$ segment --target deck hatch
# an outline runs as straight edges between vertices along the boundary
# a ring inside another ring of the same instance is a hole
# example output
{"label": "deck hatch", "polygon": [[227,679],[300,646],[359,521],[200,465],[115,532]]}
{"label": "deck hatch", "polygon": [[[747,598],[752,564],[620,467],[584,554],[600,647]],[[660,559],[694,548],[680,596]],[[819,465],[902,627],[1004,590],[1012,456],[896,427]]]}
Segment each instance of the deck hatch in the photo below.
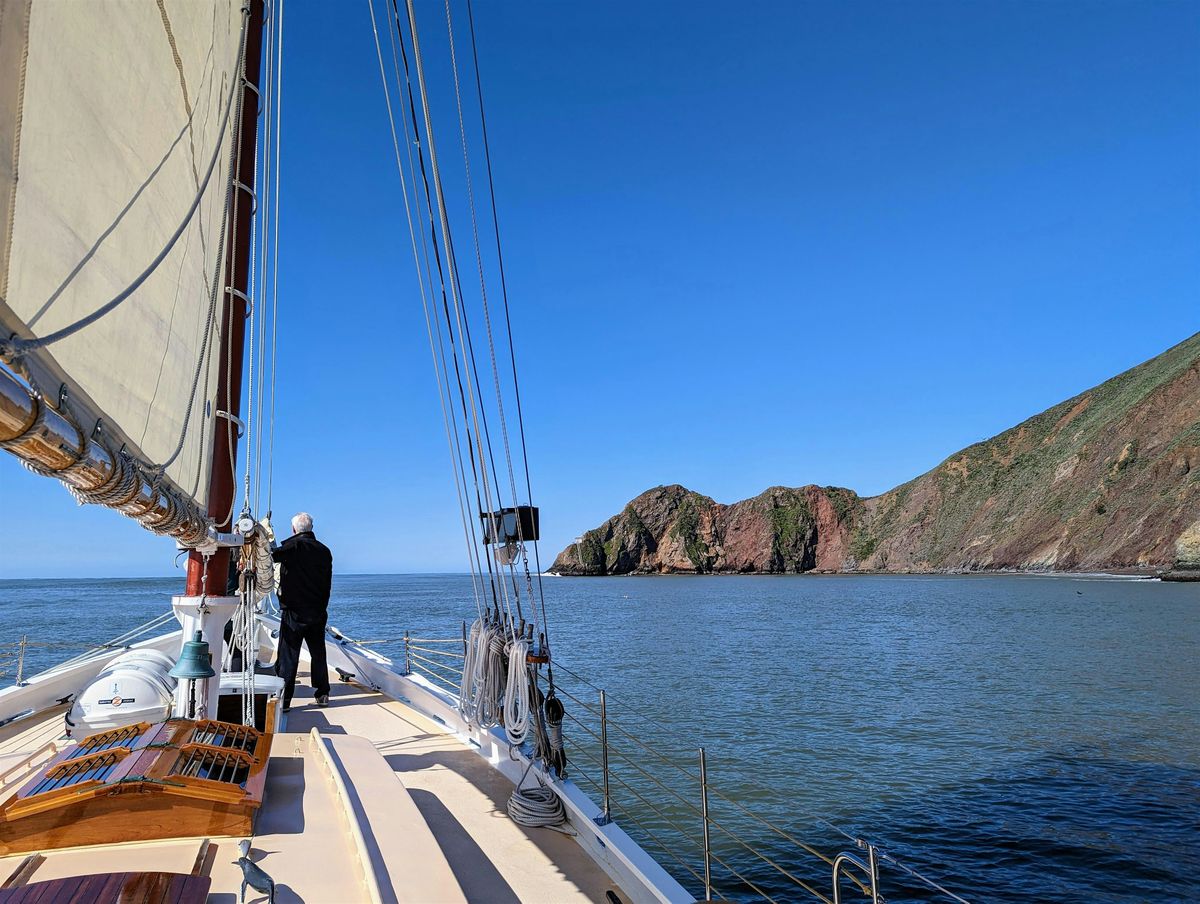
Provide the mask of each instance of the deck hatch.
{"label": "deck hatch", "polygon": [[81,741],[67,759],[71,760],[116,748],[132,749],[137,741],[148,727],[144,724],[135,724],[90,736]]}
{"label": "deck hatch", "polygon": [[255,748],[260,733],[250,727],[210,721],[198,724],[191,740],[195,743],[215,747],[251,752]]}
{"label": "deck hatch", "polygon": [[[273,734],[238,725],[224,725],[211,720],[169,719],[160,723],[124,726],[83,738],[35,770],[22,789],[0,802],[0,856],[93,844],[217,835],[244,836],[252,833],[255,813],[262,806]],[[146,818],[150,812],[170,815],[163,818]]]}
{"label": "deck hatch", "polygon": [[65,761],[49,770],[43,779],[29,792],[29,796],[81,784],[88,781],[104,781],[107,777],[126,754],[126,750],[112,750],[87,756],[78,756]]}
{"label": "deck hatch", "polygon": [[239,785],[243,785],[248,776],[250,764],[242,754],[233,750],[225,751],[208,747],[187,748],[176,761],[171,770],[171,774],[187,777],[192,777]]}

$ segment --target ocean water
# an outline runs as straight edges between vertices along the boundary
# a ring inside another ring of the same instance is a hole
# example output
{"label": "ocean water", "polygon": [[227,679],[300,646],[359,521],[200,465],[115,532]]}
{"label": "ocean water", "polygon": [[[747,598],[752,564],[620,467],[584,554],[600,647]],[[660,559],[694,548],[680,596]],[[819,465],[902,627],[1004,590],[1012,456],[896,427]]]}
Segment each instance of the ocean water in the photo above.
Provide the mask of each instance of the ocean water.
{"label": "ocean water", "polygon": [[[716,888],[733,899],[813,900],[780,869],[829,895],[830,869],[797,841],[828,855],[854,846],[831,826],[878,844],[886,853],[973,902],[1123,902],[1200,901],[1200,586],[1091,577],[696,577],[546,578],[544,585],[573,778],[599,798],[597,687],[607,690],[613,815],[693,891],[702,890],[697,748],[705,747],[708,763]],[[183,580],[0,581],[0,644],[19,638],[64,644],[115,635],[163,611]],[[456,638],[476,610],[468,577],[407,575],[336,577],[331,622],[353,637],[394,642],[381,648],[401,657],[400,636]],[[881,869],[887,900],[948,901],[885,860]],[[30,649],[33,668],[65,657],[65,647]]]}

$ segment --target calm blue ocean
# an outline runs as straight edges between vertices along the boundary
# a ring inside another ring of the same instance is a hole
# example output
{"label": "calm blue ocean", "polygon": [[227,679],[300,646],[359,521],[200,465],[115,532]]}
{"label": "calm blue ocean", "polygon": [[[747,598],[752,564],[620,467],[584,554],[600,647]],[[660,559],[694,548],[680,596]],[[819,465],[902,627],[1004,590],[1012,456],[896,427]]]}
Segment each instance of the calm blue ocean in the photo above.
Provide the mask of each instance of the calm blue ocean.
{"label": "calm blue ocean", "polygon": [[[585,725],[565,724],[580,784],[595,780],[594,687],[607,689],[614,725],[614,812],[691,888],[700,867],[694,781],[674,764],[694,773],[697,747],[706,747],[713,788],[798,838],[829,852],[848,845],[817,817],[877,841],[891,854],[973,901],[1154,902],[1200,900],[1200,585],[1079,577],[799,577],[546,578],[545,590],[560,685],[569,713]],[[183,580],[0,581],[0,643],[20,637],[67,642],[115,635],[163,611]],[[338,576],[330,622],[359,638],[456,637],[476,612],[467,576]],[[716,818],[770,859],[828,893],[828,869],[785,839],[717,797]],[[804,900],[803,893],[719,831],[716,851],[743,878],[779,900]],[[889,900],[938,900],[885,863]],[[714,876],[720,891],[746,898],[748,886],[718,864]]]}

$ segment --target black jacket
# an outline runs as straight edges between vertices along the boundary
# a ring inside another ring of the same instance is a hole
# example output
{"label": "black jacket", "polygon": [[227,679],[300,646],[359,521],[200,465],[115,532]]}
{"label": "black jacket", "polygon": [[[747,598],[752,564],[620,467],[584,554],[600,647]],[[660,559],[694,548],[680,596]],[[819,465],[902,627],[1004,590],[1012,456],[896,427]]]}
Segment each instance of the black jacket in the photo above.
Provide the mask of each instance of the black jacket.
{"label": "black jacket", "polygon": [[292,621],[303,624],[326,620],[332,580],[332,555],[329,549],[317,540],[311,530],[292,535],[273,551],[273,559],[282,565],[279,596],[285,616],[290,616]]}

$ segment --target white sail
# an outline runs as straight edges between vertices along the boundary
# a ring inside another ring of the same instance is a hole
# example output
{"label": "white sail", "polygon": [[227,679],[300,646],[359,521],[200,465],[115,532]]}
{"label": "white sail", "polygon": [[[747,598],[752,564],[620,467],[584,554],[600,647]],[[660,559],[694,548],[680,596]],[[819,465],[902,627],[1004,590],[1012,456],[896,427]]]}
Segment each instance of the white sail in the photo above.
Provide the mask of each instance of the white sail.
{"label": "white sail", "polygon": [[0,332],[24,339],[47,337],[80,321],[116,297],[150,266],[185,220],[187,225],[169,253],[128,299],[78,332],[23,354],[19,365],[53,405],[65,386],[68,410],[86,437],[100,420],[109,447],[124,450],[152,468],[166,464],[165,476],[201,506],[206,502],[220,342],[218,332],[224,290],[222,233],[236,121],[235,93],[243,20],[241,0],[130,0],[68,3],[45,0],[0,0]]}

